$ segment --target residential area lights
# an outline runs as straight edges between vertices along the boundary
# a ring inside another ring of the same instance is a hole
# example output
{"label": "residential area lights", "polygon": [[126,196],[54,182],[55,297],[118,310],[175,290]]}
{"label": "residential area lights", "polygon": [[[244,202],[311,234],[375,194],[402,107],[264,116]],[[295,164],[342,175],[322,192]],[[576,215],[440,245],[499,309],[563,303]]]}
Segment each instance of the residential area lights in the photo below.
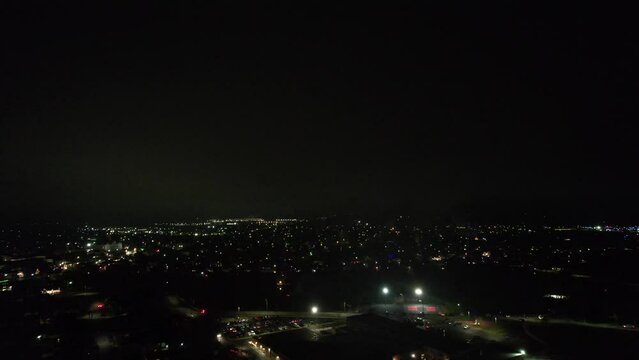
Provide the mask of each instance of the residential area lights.
{"label": "residential area lights", "polygon": [[387,287],[383,287],[382,292],[385,296],[386,295],[389,293],[389,289]]}
{"label": "residential area lights", "polygon": [[318,308],[317,306],[313,306],[311,309],[311,313],[313,314],[317,314],[318,312]]}
{"label": "residential area lights", "polygon": [[420,296],[424,293],[423,292],[421,288],[416,288],[414,291],[415,295]]}

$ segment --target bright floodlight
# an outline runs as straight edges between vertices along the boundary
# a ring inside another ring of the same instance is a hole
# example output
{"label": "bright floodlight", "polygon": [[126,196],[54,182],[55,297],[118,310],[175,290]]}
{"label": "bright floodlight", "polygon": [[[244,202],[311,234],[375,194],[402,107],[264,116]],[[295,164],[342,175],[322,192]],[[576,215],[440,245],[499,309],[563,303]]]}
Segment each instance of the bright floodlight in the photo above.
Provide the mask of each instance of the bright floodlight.
{"label": "bright floodlight", "polygon": [[424,293],[423,292],[421,288],[416,288],[415,291],[415,295],[420,296]]}
{"label": "bright floodlight", "polygon": [[387,294],[389,293],[389,289],[386,287],[385,286],[382,290],[383,294]]}
{"label": "bright floodlight", "polygon": [[526,351],[523,349],[521,349],[519,353],[521,354],[519,355],[526,355]]}
{"label": "bright floodlight", "polygon": [[313,306],[311,309],[311,312],[314,314],[318,313],[318,308],[317,306]]}

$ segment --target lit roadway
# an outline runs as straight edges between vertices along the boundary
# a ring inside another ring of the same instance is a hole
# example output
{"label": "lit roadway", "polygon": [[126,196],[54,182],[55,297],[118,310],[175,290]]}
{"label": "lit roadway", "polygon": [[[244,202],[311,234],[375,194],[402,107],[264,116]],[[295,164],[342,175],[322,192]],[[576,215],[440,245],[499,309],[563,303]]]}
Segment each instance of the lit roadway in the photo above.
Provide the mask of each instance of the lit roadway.
{"label": "lit roadway", "polygon": [[222,314],[231,318],[251,318],[261,316],[272,316],[296,318],[306,318],[329,319],[343,319],[354,315],[358,315],[358,313],[350,312],[319,312],[315,314],[308,312],[279,311],[278,311],[253,311],[227,312]]}
{"label": "lit roadway", "polygon": [[525,322],[536,323],[551,324],[572,325],[590,327],[596,328],[609,329],[623,330],[632,331],[639,331],[639,329],[635,328],[624,328],[620,325],[609,323],[592,323],[584,321],[580,321],[568,319],[561,319],[547,318],[541,321],[538,317],[524,316],[520,316],[512,315],[508,318],[500,318],[500,320],[519,321],[524,318]]}

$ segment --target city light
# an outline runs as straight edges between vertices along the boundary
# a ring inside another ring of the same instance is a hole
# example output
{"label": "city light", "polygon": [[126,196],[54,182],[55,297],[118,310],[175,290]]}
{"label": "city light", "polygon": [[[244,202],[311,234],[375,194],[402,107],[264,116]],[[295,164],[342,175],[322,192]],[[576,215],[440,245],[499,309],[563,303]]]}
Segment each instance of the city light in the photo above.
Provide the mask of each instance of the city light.
{"label": "city light", "polygon": [[61,289],[59,288],[57,289],[43,289],[42,292],[43,294],[52,295],[57,295],[61,293]]}
{"label": "city light", "polygon": [[[427,278],[392,280],[389,273],[368,284],[361,283],[361,292],[351,296],[336,293],[331,302],[315,294],[297,294],[295,288],[312,285],[303,278],[314,269],[319,273],[372,271],[376,266],[390,273],[400,260],[418,269],[418,261],[434,262],[427,257],[416,257],[415,248],[395,249],[401,244],[392,244],[393,256],[377,255],[376,245],[367,243],[370,237],[383,239],[389,229],[381,225],[369,228],[359,226],[335,228],[313,223],[297,223],[293,226],[279,224],[270,228],[266,224],[252,225],[244,223],[236,230],[230,230],[224,225],[182,225],[178,228],[162,225],[134,228],[84,229],[72,245],[63,245],[58,253],[63,254],[66,249],[76,249],[61,260],[52,252],[52,261],[36,262],[38,268],[15,257],[0,271],[0,291],[10,291],[26,279],[32,279],[38,303],[48,301],[55,307],[61,295],[86,298],[77,310],[83,319],[119,318],[138,309],[129,305],[136,300],[143,307],[145,298],[134,294],[137,283],[126,282],[128,293],[136,297],[129,301],[100,286],[101,276],[88,276],[101,267],[124,266],[135,268],[141,273],[148,268],[148,257],[152,257],[159,270],[171,274],[193,273],[191,277],[180,278],[198,285],[201,277],[211,275],[232,283],[237,281],[235,274],[247,272],[272,272],[277,269],[267,289],[253,289],[253,302],[263,305],[244,313],[236,303],[237,313],[218,319],[215,313],[222,309],[211,308],[205,297],[193,292],[184,298],[165,294],[165,307],[141,314],[152,327],[154,317],[161,311],[195,321],[206,321],[211,328],[209,341],[218,345],[238,346],[241,339],[261,356],[274,360],[280,349],[255,342],[252,338],[266,334],[308,328],[322,332],[342,323],[346,315],[354,325],[366,327],[384,336],[394,324],[429,331],[454,343],[487,331],[501,323],[523,319],[536,322],[546,320],[545,312],[518,316],[517,303],[507,304],[515,315],[481,317],[468,301],[462,308],[461,299],[436,299]],[[514,238],[520,233],[527,237],[531,229],[523,227],[511,236],[511,229],[490,226],[465,227],[449,241],[437,242],[429,250],[442,254],[442,261],[435,261],[438,268],[461,259],[463,264],[477,260],[486,266],[516,265],[515,255],[521,252],[531,255],[525,262],[532,275],[541,273],[564,274],[578,282],[587,277],[584,266],[609,250],[616,255],[619,249],[612,243],[579,242],[575,240],[593,236],[594,229],[576,229],[557,235],[555,229],[538,229],[538,236],[559,237],[563,244],[579,243],[577,248],[546,249],[537,244],[504,243],[499,239]],[[563,302],[569,307],[571,297],[581,298],[560,287],[553,290],[534,294],[538,301]],[[30,337],[34,343],[55,342],[61,331],[52,323],[47,333],[35,332]],[[196,342],[180,333],[170,344],[171,349],[189,349]],[[419,359],[425,356],[421,350],[397,349],[396,359]],[[536,357],[515,344],[506,356],[512,359],[525,359]],[[293,240],[303,232],[305,242],[317,242],[312,252],[314,264],[312,268],[307,267],[308,246]],[[287,306],[271,297],[272,291],[290,299],[290,304],[306,303],[306,311]],[[610,321],[604,324],[612,329],[635,330],[636,324]],[[86,239],[104,239],[113,245],[110,253],[101,240],[91,241],[91,253],[86,254]],[[609,233],[620,238],[639,236],[639,226],[622,234]],[[388,319],[378,321],[359,310],[369,304],[376,317]],[[348,249],[348,257],[337,262],[327,261],[332,256],[342,253]],[[500,326],[500,333],[495,336],[499,341],[510,336],[509,330]],[[165,338],[152,345],[163,351],[169,349]],[[253,248],[260,254],[253,258],[237,257],[235,253],[249,254]],[[354,277],[345,286],[355,287],[365,277]],[[197,228],[201,236],[189,243],[187,237],[193,237],[193,228]],[[139,251],[140,257],[125,254],[135,246]],[[245,356],[244,350],[238,347],[231,352],[236,356]],[[176,237],[173,241],[159,241],[169,233]],[[425,227],[421,231],[439,235],[438,230]],[[627,242],[623,245],[635,252],[639,247]],[[560,321],[552,320],[544,326],[553,327]],[[238,238],[252,239],[252,243],[238,242]],[[450,336],[455,325],[460,336]],[[101,327],[102,321],[93,321],[92,327]],[[566,262],[570,259],[580,264],[573,266]],[[342,334],[333,334],[328,343]],[[369,346],[363,342],[352,347]],[[471,273],[476,270],[468,266],[466,271]],[[177,334],[181,322],[175,322]],[[239,296],[228,301],[242,301]],[[284,258],[279,256],[280,250],[286,253]],[[336,352],[335,358],[345,357]],[[490,250],[492,256],[483,256]],[[449,311],[454,317],[445,317]],[[250,286],[251,280],[242,282]],[[319,312],[320,302],[324,312]]]}

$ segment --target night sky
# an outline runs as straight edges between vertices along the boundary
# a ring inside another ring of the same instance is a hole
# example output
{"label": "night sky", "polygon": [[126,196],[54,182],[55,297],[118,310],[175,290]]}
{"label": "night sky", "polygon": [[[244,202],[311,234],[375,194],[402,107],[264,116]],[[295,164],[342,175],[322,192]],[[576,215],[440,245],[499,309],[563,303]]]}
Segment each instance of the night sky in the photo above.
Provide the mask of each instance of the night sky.
{"label": "night sky", "polygon": [[639,222],[637,158],[639,45],[634,30],[633,12],[622,9],[525,5],[445,5],[435,2],[413,5],[349,7],[318,2],[314,5],[254,5],[239,0],[204,5],[182,1],[132,6],[127,2],[112,6],[45,2],[3,1],[0,9],[0,216],[7,221],[78,221],[113,223],[251,215],[269,217],[340,215],[388,217],[400,214],[447,221],[624,223]]}

